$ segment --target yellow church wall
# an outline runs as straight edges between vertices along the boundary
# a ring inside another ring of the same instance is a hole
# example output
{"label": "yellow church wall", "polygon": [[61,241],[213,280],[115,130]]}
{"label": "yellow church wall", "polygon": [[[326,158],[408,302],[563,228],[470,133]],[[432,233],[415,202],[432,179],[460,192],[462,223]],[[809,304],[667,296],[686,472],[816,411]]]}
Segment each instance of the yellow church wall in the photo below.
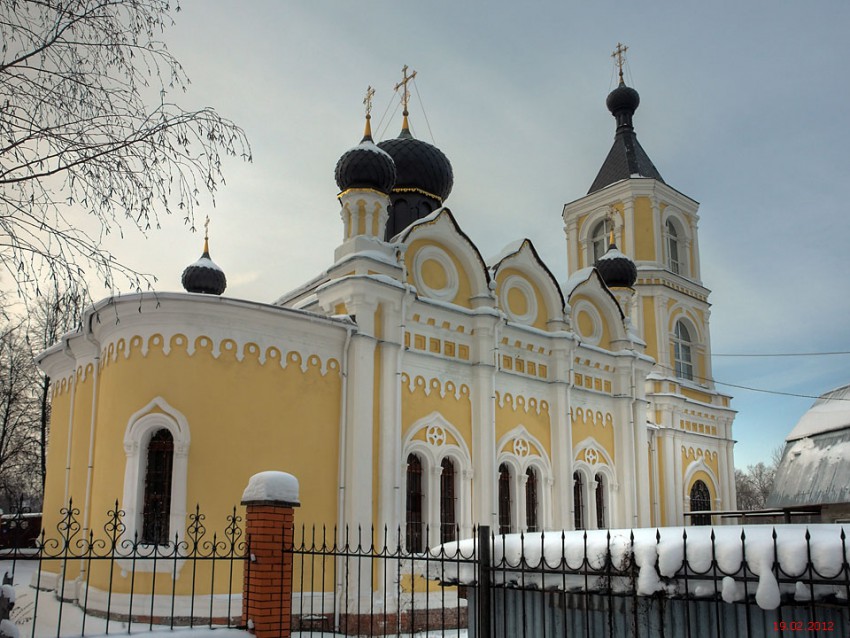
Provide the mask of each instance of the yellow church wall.
{"label": "yellow church wall", "polygon": [[[680,387],[679,392],[685,396],[693,400],[705,403],[711,403],[713,398],[711,394],[685,387]],[[702,380],[704,375],[700,374],[698,380]]]}
{"label": "yellow church wall", "polygon": [[656,261],[657,259],[655,252],[655,227],[653,221],[653,214],[651,202],[648,197],[637,197],[634,201],[634,218],[635,246],[635,260]]}
{"label": "yellow church wall", "polygon": [[571,410],[572,434],[572,448],[577,447],[581,442],[590,437],[594,438],[605,450],[613,461],[616,463],[613,418],[610,412],[604,413],[585,408],[575,408]]}
{"label": "yellow church wall", "polygon": [[412,425],[421,419],[437,412],[458,430],[472,454],[472,423],[470,394],[469,387],[462,383],[458,388],[454,382],[448,381],[443,382],[436,378],[426,379],[418,374],[413,377],[413,389],[409,388],[411,384],[408,373],[402,373],[402,439],[406,438]]}
{"label": "yellow church wall", "polygon": [[45,529],[49,529],[48,522],[58,522],[58,511],[68,504],[64,502],[65,465],[68,447],[68,420],[70,415],[71,401],[70,383],[67,383],[65,392],[53,392],[51,399],[50,428],[48,434],[48,448],[50,452],[47,456],[47,480],[42,508],[44,515]]}
{"label": "yellow church wall", "polygon": [[654,297],[642,297],[643,315],[643,338],[646,343],[646,354],[658,360],[658,350],[657,325],[654,302]]}
{"label": "yellow church wall", "polygon": [[496,391],[495,418],[495,438],[497,442],[510,431],[521,425],[544,446],[543,452],[547,457],[551,457],[551,431],[549,409],[548,402],[531,397],[527,397]]}
{"label": "yellow church wall", "polygon": [[691,446],[682,449],[682,457],[683,479],[689,464],[701,460],[711,469],[715,476],[720,476],[719,471],[718,458],[717,453],[710,450]]}
{"label": "yellow church wall", "polygon": [[[452,250],[438,242],[428,239],[421,239],[412,241],[404,255],[408,270],[408,276],[407,283],[415,285],[413,265],[417,251],[427,246],[433,246],[442,250],[449,256],[457,272],[458,278],[458,289],[455,298],[450,302],[463,307],[471,308],[470,298],[473,294],[469,274],[454,254]],[[445,271],[441,275],[442,266],[434,260],[428,259],[422,265],[422,277],[426,284],[430,281],[439,281],[446,276]]]}
{"label": "yellow church wall", "polygon": [[524,295],[517,289],[511,289],[506,299],[502,292],[502,285],[508,277],[515,276],[525,280],[530,285],[534,292],[537,309],[537,313],[531,325],[541,330],[546,330],[548,321],[547,310],[544,298],[537,284],[521,271],[514,268],[505,268],[499,270],[496,278],[497,292],[503,308],[507,306],[513,314],[522,315],[527,312],[527,306]]}
{"label": "yellow church wall", "polygon": [[[600,318],[602,329],[602,333],[599,341],[596,346],[606,349],[611,349],[611,330],[605,314],[599,307],[598,303],[593,299],[583,294],[579,293],[571,296],[570,301],[571,306],[575,307],[579,301],[585,301],[595,309]],[[573,310],[573,319],[576,323],[580,333],[585,336],[593,333],[592,323],[592,319],[586,312],[581,310],[577,312]]]}
{"label": "yellow church wall", "polygon": [[[215,529],[220,535],[235,504],[238,508],[241,494],[251,475],[269,469],[288,471],[299,478],[302,506],[295,513],[299,524],[331,524],[336,520],[339,405],[340,381],[337,362],[331,361],[324,376],[317,358],[307,358],[306,371],[301,370],[301,355],[287,352],[285,369],[280,366],[280,353],[271,348],[263,365],[259,361],[259,347],[248,343],[242,362],[237,361],[234,342],[224,341],[219,359],[213,358],[211,340],[198,339],[194,355],[187,355],[185,337],[181,347],[172,340],[170,354],[164,354],[160,337],[159,344],[151,343],[146,357],[137,342],[126,359],[121,355],[106,367],[100,381],[91,509],[93,529],[100,530],[108,510],[122,497],[125,462],[122,439],[131,416],[158,395],[186,417],[191,435],[188,460],[187,510],[190,514],[199,503],[210,536]],[[88,423],[88,416],[79,404],[75,424]],[[85,458],[75,455],[76,467],[85,467]],[[181,575],[178,595],[188,586]]]}

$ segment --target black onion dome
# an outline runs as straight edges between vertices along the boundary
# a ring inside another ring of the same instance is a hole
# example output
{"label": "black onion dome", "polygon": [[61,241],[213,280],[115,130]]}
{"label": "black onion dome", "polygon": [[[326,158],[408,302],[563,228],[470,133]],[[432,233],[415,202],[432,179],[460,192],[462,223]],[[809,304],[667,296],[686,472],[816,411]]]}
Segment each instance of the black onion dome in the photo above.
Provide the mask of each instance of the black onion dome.
{"label": "black onion dome", "polygon": [[640,97],[638,92],[633,88],[622,83],[609,94],[606,100],[606,105],[610,112],[616,117],[621,112],[627,112],[632,116],[640,104]]}
{"label": "black onion dome", "polygon": [[227,283],[225,274],[222,270],[210,257],[206,240],[203,254],[199,259],[184,270],[182,276],[182,284],[187,292],[220,295],[225,291]]}
{"label": "black onion dome", "polygon": [[335,181],[342,192],[352,188],[370,188],[386,194],[390,193],[396,181],[396,167],[392,157],[373,143],[370,129],[367,120],[367,129],[363,139],[358,145],[344,153],[338,161],[335,170]]}
{"label": "black onion dome", "polygon": [[397,174],[394,190],[399,191],[409,189],[422,192],[444,202],[453,188],[453,170],[450,162],[444,153],[436,147],[423,141],[413,138],[408,129],[404,128],[398,138],[381,141],[377,146],[389,154],[395,162]]}
{"label": "black onion dome", "polygon": [[595,266],[603,280],[608,287],[632,287],[637,279],[637,268],[634,262],[617,248],[616,244],[611,243],[607,252],[600,257],[596,262]]}

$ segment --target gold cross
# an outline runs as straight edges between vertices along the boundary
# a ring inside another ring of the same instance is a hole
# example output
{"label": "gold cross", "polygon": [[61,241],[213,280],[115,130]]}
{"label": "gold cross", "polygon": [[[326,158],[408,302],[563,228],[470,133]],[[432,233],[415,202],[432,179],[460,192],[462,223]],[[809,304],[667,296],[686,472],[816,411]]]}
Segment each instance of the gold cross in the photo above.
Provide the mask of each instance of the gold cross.
{"label": "gold cross", "polygon": [[622,45],[624,44],[618,42],[617,47],[611,55],[612,58],[616,58],[616,63],[619,69],[619,77],[620,83],[623,83],[623,67],[625,62],[624,53],[628,50],[628,46]]}
{"label": "gold cross", "polygon": [[368,86],[365,98],[364,97],[363,103],[366,108],[366,117],[369,119],[372,108],[372,98],[375,94],[375,90],[370,86]]}
{"label": "gold cross", "polygon": [[414,79],[417,72],[414,70],[411,75],[407,76],[408,66],[404,65],[403,70],[403,80],[395,85],[394,89],[396,92],[403,87],[402,97],[403,115],[408,116],[408,106],[410,95],[409,91],[407,87],[408,82]]}
{"label": "gold cross", "polygon": [[204,225],[205,229],[205,241],[208,240],[208,231],[209,221],[209,216],[207,215],[205,219]]}

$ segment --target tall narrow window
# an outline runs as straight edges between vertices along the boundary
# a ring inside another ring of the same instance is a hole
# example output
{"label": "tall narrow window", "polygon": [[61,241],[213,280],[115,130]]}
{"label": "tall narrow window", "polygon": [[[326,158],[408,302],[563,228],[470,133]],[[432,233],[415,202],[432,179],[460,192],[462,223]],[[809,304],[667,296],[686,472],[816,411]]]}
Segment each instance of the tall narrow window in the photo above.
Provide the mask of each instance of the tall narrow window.
{"label": "tall narrow window", "polygon": [[409,552],[423,552],[423,502],[424,498],[422,480],[422,462],[416,454],[409,454],[407,461],[406,509],[406,547]]}
{"label": "tall narrow window", "polygon": [[147,450],[141,542],[152,545],[166,545],[169,541],[169,529],[171,505],[172,470],[174,451],[174,440],[168,429],[163,428],[156,431],[150,439]]}
{"label": "tall narrow window", "polygon": [[674,334],[674,355],[675,373],[677,377],[693,381],[692,339],[689,331],[682,321],[677,321],[675,325]]}
{"label": "tall narrow window", "polygon": [[536,472],[532,468],[528,468],[526,472],[526,526],[528,532],[535,532],[539,531],[538,518],[538,488]]}
{"label": "tall narrow window", "polygon": [[[711,511],[711,499],[709,490],[706,484],[702,480],[697,480],[693,485],[690,492],[690,512],[703,511]],[[711,525],[711,518],[710,514],[701,514],[690,517],[692,525]]]}
{"label": "tall narrow window", "polygon": [[581,473],[575,472],[573,476],[574,490],[574,503],[575,511],[574,515],[575,529],[584,529],[585,525],[584,520],[584,487]]}
{"label": "tall narrow window", "polygon": [[595,477],[596,486],[595,491],[597,529],[605,529],[609,526],[607,524],[604,477],[600,472]]}
{"label": "tall narrow window", "polygon": [[673,273],[682,274],[682,264],[679,257],[680,251],[680,244],[678,234],[674,224],[669,219],[666,223],[668,256],[668,266]]}
{"label": "tall narrow window", "polygon": [[503,462],[499,467],[498,493],[499,509],[499,534],[506,534],[511,533],[512,529],[511,520],[511,474],[509,466]]}
{"label": "tall narrow window", "polygon": [[442,471],[440,481],[440,518],[441,542],[444,543],[456,540],[457,535],[456,531],[455,466],[451,458],[445,457],[441,464]]}
{"label": "tall narrow window", "polygon": [[610,225],[607,218],[596,224],[591,235],[591,250],[592,264],[595,264],[598,259],[607,252],[609,237]]}

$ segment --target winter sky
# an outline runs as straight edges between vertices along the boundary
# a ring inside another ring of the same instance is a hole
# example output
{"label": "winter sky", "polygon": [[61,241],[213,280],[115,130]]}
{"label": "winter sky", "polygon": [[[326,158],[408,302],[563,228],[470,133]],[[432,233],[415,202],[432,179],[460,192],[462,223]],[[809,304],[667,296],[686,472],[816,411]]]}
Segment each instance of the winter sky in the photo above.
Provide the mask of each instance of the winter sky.
{"label": "winter sky", "polygon": [[[253,147],[253,163],[227,162],[227,184],[217,195],[215,209],[205,203],[198,216],[210,215],[211,253],[228,275],[228,296],[269,302],[329,266],[343,233],[332,170],[340,154],[361,140],[363,121],[362,101],[367,85],[377,88],[372,126],[378,140],[396,136],[402,122],[392,89],[405,63],[418,72],[410,109],[413,134],[440,147],[454,164],[455,187],[446,204],[486,258],[517,238],[529,237],[561,283],[566,279],[566,253],[561,214],[564,204],[585,195],[613,140],[614,121],[603,104],[616,79],[610,54],[618,42],[628,44],[626,81],[642,95],[635,121],[638,138],[668,184],[700,202],[700,244],[703,282],[712,292],[711,338],[717,387],[734,395],[737,467],[768,459],[813,400],[751,391],[719,383],[814,396],[850,381],[850,355],[760,358],[716,356],[730,354],[849,351],[850,347],[850,219],[847,188],[850,171],[850,85],[848,81],[850,4],[842,0],[804,3],[774,1],[681,3],[382,1],[367,2],[183,1],[174,27],[162,36],[193,80],[189,92],[177,98],[183,107],[212,106],[245,128]],[[119,258],[156,276],[159,290],[179,290],[181,270],[201,253],[202,232],[194,234],[176,217],[145,239],[134,233],[111,247]]]}

